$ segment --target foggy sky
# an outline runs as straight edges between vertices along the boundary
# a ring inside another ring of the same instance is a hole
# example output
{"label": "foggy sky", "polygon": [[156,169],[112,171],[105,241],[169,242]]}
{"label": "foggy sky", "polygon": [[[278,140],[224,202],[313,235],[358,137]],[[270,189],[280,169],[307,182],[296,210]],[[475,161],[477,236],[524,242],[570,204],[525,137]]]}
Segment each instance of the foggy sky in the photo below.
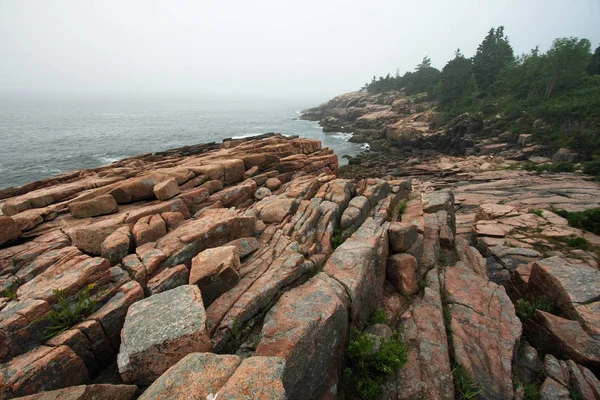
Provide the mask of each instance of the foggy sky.
{"label": "foggy sky", "polygon": [[517,55],[537,46],[546,51],[555,37],[568,36],[587,37],[595,49],[600,43],[600,0],[518,0],[512,1],[464,0],[361,0],[304,0],[291,2],[287,0],[199,0],[195,1],[89,0],[0,0],[0,94],[105,95],[172,95],[327,99],[341,93],[357,90],[374,75],[413,70],[425,54],[431,57],[433,66],[441,69],[459,47],[466,56],[472,55],[491,26],[503,25]]}

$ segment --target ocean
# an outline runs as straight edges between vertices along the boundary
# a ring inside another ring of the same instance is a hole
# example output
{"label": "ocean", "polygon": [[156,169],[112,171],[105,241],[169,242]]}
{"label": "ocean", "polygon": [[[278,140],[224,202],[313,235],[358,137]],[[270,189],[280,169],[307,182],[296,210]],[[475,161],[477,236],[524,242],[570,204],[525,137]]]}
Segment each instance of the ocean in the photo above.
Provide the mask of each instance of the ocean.
{"label": "ocean", "polygon": [[71,170],[101,166],[136,154],[160,151],[187,145],[209,142],[220,142],[223,138],[249,136],[270,132],[274,132],[321,140],[324,146],[332,148],[338,155],[341,164],[347,163],[343,155],[355,155],[361,152],[359,144],[349,143],[350,134],[338,133],[323,133],[317,122],[300,120],[301,110],[318,105],[306,101],[201,99],[153,99],[149,98],[129,99],[98,99],[0,98],[0,189],[50,177]]}

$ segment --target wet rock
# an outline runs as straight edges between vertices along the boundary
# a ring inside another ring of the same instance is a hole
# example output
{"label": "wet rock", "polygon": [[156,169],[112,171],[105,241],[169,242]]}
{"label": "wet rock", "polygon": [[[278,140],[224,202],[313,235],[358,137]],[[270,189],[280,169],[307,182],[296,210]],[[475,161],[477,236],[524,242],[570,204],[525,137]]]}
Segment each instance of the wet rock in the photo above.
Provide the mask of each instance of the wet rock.
{"label": "wet rock", "polygon": [[200,289],[204,303],[208,306],[221,294],[235,286],[239,279],[240,259],[236,246],[224,246],[205,250],[196,256],[192,261],[189,283],[191,285],[197,285]]}
{"label": "wet rock", "polygon": [[193,352],[204,352],[210,350],[210,340],[206,331],[206,318],[200,290],[195,286],[186,285],[161,293],[157,294],[133,304],[128,311],[121,337],[121,345],[118,357],[118,363],[119,371],[124,382],[134,382],[141,385],[149,385],[170,367],[175,364],[187,354]]}
{"label": "wet rock", "polygon": [[164,270],[148,281],[147,286],[148,293],[151,295],[163,292],[184,285],[188,284],[189,278],[189,271],[185,265],[181,264],[174,267],[164,269]]}
{"label": "wet rock", "polygon": [[172,399],[177,400],[199,399],[204,400],[217,393],[232,375],[241,362],[241,357],[234,355],[218,355],[211,353],[190,353],[160,376],[142,395],[139,399],[144,400]]}
{"label": "wet rock", "polygon": [[110,195],[106,194],[87,201],[75,202],[69,204],[69,210],[72,215],[77,218],[83,218],[94,217],[96,216],[110,214],[118,211],[118,205],[114,198]]}

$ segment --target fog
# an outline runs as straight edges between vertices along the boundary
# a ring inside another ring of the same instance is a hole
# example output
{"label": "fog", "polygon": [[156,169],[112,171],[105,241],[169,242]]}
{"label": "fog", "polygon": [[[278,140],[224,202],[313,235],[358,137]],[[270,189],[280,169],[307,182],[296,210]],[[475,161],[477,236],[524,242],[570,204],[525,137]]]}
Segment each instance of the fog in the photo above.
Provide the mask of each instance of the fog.
{"label": "fog", "polygon": [[462,0],[413,1],[389,0],[350,1],[307,0],[294,2],[281,0],[227,1],[96,1],[0,0],[0,95],[15,95],[196,96],[327,99],[341,93],[358,89],[373,76],[412,70],[426,54],[431,57],[433,66],[441,69],[459,47],[466,56],[473,55],[478,45],[492,26],[504,25],[516,54],[527,52],[536,45],[546,51],[554,38],[562,36],[586,37],[591,40],[593,49],[600,44],[600,0],[530,0],[502,1]]}

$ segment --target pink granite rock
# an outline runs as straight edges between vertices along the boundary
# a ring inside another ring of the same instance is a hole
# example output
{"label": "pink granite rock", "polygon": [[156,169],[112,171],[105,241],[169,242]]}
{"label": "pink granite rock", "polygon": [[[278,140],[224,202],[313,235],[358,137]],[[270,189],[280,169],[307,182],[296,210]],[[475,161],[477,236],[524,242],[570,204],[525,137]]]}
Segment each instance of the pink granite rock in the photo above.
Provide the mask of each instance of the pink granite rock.
{"label": "pink granite rock", "polygon": [[141,385],[146,385],[150,384],[169,368],[175,364],[189,353],[210,351],[210,340],[206,331],[206,318],[200,290],[195,286],[184,285],[137,302],[129,308],[121,335],[121,345],[118,356],[118,368],[124,382],[134,382]]}

